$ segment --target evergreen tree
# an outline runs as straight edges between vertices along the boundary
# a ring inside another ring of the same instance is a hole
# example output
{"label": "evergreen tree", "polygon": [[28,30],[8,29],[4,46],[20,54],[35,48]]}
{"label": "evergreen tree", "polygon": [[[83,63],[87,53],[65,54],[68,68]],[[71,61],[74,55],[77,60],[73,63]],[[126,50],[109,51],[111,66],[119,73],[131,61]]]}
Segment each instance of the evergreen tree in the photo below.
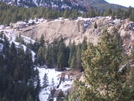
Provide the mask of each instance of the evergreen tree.
{"label": "evergreen tree", "polygon": [[71,43],[70,41],[69,46],[70,52],[68,62],[68,64],[70,68],[74,67],[75,59],[76,52],[75,54],[76,50],[75,42]]}
{"label": "evergreen tree", "polygon": [[43,47],[41,46],[38,51],[37,56],[37,63],[40,63],[38,64],[43,65],[44,64],[46,59],[45,59],[44,55],[45,57],[45,47]]}
{"label": "evergreen tree", "polygon": [[82,64],[84,68],[85,72],[84,76],[84,80],[83,82],[78,80],[78,78],[75,82],[74,95],[72,98],[74,99],[70,101],[78,101],[76,100],[83,101],[124,101],[131,100],[133,99],[131,95],[134,93],[130,92],[130,88],[128,84],[126,82],[126,74],[125,67],[120,70],[119,68],[124,58],[123,53],[123,49],[122,49],[119,36],[117,36],[117,33],[113,33],[111,34],[109,33],[105,30],[102,34],[101,41],[97,44],[99,45],[95,46],[91,43],[89,44],[88,48],[85,52],[82,59]]}
{"label": "evergreen tree", "polygon": [[72,54],[74,55],[71,57],[70,67],[71,69],[75,69],[76,67],[76,54]]}
{"label": "evergreen tree", "polygon": [[48,78],[47,74],[45,72],[43,80],[43,87],[45,88],[49,85]]}
{"label": "evergreen tree", "polygon": [[68,63],[67,65],[68,57],[66,54],[68,53],[66,50],[66,46],[65,46],[63,38],[62,37],[58,44],[59,47],[58,48],[57,61],[57,69],[60,70],[64,70],[64,67],[67,67]]}
{"label": "evergreen tree", "polygon": [[[134,91],[134,66],[132,66],[130,70],[129,82],[131,86],[131,90]],[[134,44],[132,44],[132,48],[133,47],[131,51],[131,56],[129,57],[133,63],[134,59]]]}
{"label": "evergreen tree", "polygon": [[52,49],[51,55],[52,53],[52,58],[53,66],[56,67],[57,61],[58,48],[58,40],[54,39],[54,42],[52,44],[52,48],[51,51]]}
{"label": "evergreen tree", "polygon": [[52,78],[51,86],[52,85],[53,87],[55,83],[54,82],[54,78]]}
{"label": "evergreen tree", "polygon": [[130,20],[133,21],[134,21],[134,9],[133,12],[132,11],[129,17]]}
{"label": "evergreen tree", "polygon": [[111,8],[109,8],[105,10],[104,15],[107,16],[111,15],[112,13],[112,12]]}
{"label": "evergreen tree", "polygon": [[81,51],[82,53],[81,49],[81,45],[78,45],[77,47],[76,56],[76,60],[75,58],[76,63],[75,67],[76,65],[76,69],[82,69],[81,62]]}
{"label": "evergreen tree", "polygon": [[40,42],[40,46],[42,46],[42,48],[45,44],[44,37],[44,35],[42,34],[39,41]]}
{"label": "evergreen tree", "polygon": [[95,22],[94,27],[96,30],[97,26],[97,23]]}
{"label": "evergreen tree", "polygon": [[134,67],[132,67],[130,71],[130,77],[129,82],[131,86],[131,90],[134,91]]}
{"label": "evergreen tree", "polygon": [[87,48],[87,38],[85,36],[82,43],[82,47],[81,45],[82,49],[82,54]]}
{"label": "evergreen tree", "polygon": [[52,62],[53,57],[52,48],[51,44],[47,44],[47,48],[45,52],[45,62],[48,67],[51,68],[53,67],[53,60]]}

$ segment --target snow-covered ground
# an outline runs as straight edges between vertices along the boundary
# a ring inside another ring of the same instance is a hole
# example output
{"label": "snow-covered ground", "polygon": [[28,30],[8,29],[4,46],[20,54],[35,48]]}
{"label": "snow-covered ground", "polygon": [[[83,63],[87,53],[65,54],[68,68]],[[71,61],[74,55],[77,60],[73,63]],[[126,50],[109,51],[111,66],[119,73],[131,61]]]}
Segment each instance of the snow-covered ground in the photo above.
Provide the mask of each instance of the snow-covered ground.
{"label": "snow-covered ground", "polygon": [[[57,70],[53,69],[41,68],[38,68],[40,81],[41,87],[43,86],[43,80],[45,73],[47,74],[48,78],[49,86],[45,88],[42,89],[39,95],[40,101],[48,101],[48,99],[51,94],[51,90],[56,89],[57,90],[61,89],[64,93],[65,95],[66,93],[66,91],[71,88],[72,83],[73,85],[73,80],[71,80],[67,77],[66,76],[65,74],[65,81],[62,81],[58,88],[57,87],[60,81],[61,74],[64,72],[55,71]],[[55,100],[53,101],[56,101],[56,98],[54,98]],[[52,81],[53,78],[53,83]]]}

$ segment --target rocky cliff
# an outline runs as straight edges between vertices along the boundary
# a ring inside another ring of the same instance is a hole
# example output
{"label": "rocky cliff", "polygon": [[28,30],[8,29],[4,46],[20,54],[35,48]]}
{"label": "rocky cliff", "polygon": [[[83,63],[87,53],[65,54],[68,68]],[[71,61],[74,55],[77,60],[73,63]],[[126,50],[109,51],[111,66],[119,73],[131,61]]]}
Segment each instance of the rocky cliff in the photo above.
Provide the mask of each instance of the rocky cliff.
{"label": "rocky cliff", "polygon": [[[130,44],[131,43],[127,41],[130,41],[134,39],[134,23],[128,20],[129,19],[122,20],[118,19],[112,20],[111,17],[98,17],[94,18],[78,18],[77,20],[61,19],[52,20],[52,21],[47,20],[43,19],[41,23],[29,26],[30,27],[18,28],[20,29],[14,32],[16,33],[20,33],[29,37],[34,38],[32,39],[39,38],[40,38],[42,34],[44,35],[45,39],[51,42],[55,39],[59,39],[59,38],[63,37],[66,43],[68,44],[70,40],[76,42],[76,44],[83,41],[84,37],[86,37],[88,41],[90,41],[96,44],[100,36],[102,31],[106,28],[108,28],[109,32],[115,27],[118,31],[118,32],[122,37],[123,38],[125,43],[128,44],[128,43]],[[95,23],[97,24],[97,28],[95,28]]]}

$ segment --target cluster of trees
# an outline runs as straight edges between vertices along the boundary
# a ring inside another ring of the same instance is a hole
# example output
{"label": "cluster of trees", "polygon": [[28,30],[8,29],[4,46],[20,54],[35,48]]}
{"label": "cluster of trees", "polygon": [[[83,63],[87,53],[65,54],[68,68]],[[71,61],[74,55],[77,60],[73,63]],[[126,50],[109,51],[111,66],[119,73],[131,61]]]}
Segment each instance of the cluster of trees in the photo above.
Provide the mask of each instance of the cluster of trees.
{"label": "cluster of trees", "polygon": [[75,45],[75,42],[71,42],[71,40],[68,46],[65,45],[64,40],[62,37],[60,40],[56,40],[56,38],[53,43],[50,43],[44,40],[44,38],[43,34],[39,40],[36,39],[35,43],[30,45],[27,44],[27,48],[28,47],[31,49],[37,54],[36,57],[35,63],[39,65],[47,65],[49,69],[50,68],[56,68],[58,70],[63,70],[66,68],[64,67],[69,67],[73,69],[82,69],[81,62],[81,53],[85,51],[87,47],[86,37],[83,41],[83,42],[77,45]]}
{"label": "cluster of trees", "polygon": [[78,17],[80,16],[87,17],[104,16],[112,16],[114,19],[114,17],[119,18],[130,18],[130,20],[134,21],[134,8],[130,7],[127,9],[126,10],[118,8],[116,10],[112,11],[110,8],[105,10],[106,11],[101,12],[98,10],[94,10],[92,9],[86,12],[80,13],[79,10],[73,9],[69,10],[65,9],[67,10],[55,10],[47,8],[40,7],[32,8],[27,8],[12,6],[8,5],[4,3],[0,2],[0,24],[10,24],[11,22],[15,23],[13,22],[22,21],[26,21],[31,18],[39,18],[43,17],[41,18],[51,19],[55,19],[59,17],[69,18],[73,19]]}
{"label": "cluster of trees", "polygon": [[19,7],[7,5],[8,4],[2,3],[0,1],[0,24],[8,24],[12,22],[13,23],[17,22],[18,21],[26,21],[31,18],[39,18],[43,17],[41,18],[51,19],[55,19],[59,17],[67,17],[74,18],[78,16],[79,15],[81,14],[79,13],[78,12],[78,11],[74,9],[72,10],[64,10],[62,11],[58,10],[54,10],[47,8],[46,9],[42,7],[30,8]]}
{"label": "cluster of trees", "polygon": [[[104,30],[100,41],[97,45],[93,45],[91,42],[88,46],[88,48],[84,53],[84,54],[82,58],[82,65],[85,71],[84,72],[84,78],[81,82],[79,79],[79,77],[75,82],[74,90],[73,92],[65,101],[111,101],[125,101],[130,100],[128,101],[133,101],[134,95],[134,87],[133,82],[134,78],[133,75],[133,71],[134,69],[129,67],[129,61],[127,57],[126,55],[125,57],[124,51],[122,45],[122,41],[120,37],[116,31],[113,31],[113,33],[108,33],[107,30]],[[130,72],[130,77],[129,75]],[[130,78],[129,80],[127,79]]]}
{"label": "cluster of trees", "polygon": [[3,47],[0,52],[0,101],[39,101],[38,95],[40,91],[40,81],[38,75],[38,71],[34,68],[34,64],[32,60],[32,56],[31,51],[27,48],[25,52],[22,46],[21,48],[21,45],[17,47],[15,46],[14,42],[10,43],[9,42],[7,38],[1,33],[0,36],[0,43]]}
{"label": "cluster of trees", "polygon": [[88,11],[88,12],[83,14],[82,16],[85,17],[89,17],[102,16],[112,16],[113,19],[118,18],[123,19],[128,18],[132,21],[134,21],[134,8],[130,7],[126,9],[115,8],[117,9],[115,10],[113,10],[109,8],[105,10],[102,12],[101,12],[97,10],[98,11],[92,10],[92,9]]}
{"label": "cluster of trees", "polygon": [[64,42],[64,38],[61,37],[60,39],[53,39],[55,40],[51,43],[48,43],[50,42],[44,40],[44,36],[43,35],[39,38],[41,39],[36,39],[34,44],[30,43],[28,45],[28,43],[26,44],[20,34],[17,38],[16,36],[16,41],[27,46],[29,49],[33,50],[36,54],[34,64],[39,65],[37,66],[47,65],[49,69],[50,68],[56,68],[57,70],[61,70],[61,71],[65,69],[65,67],[68,67],[72,69],[81,69],[81,70],[83,69],[81,63],[81,58],[82,54],[87,48],[87,41],[86,36],[83,41],[83,42],[78,44],[77,46],[74,41],[73,43],[70,39],[69,45],[66,45]]}
{"label": "cluster of trees", "polygon": [[115,16],[116,18],[120,18],[123,19],[128,18],[132,21],[134,21],[134,8],[130,7],[129,8],[125,10],[123,9],[118,8],[114,11],[113,11],[109,8],[104,11],[103,15],[106,16],[112,16],[114,20]]}

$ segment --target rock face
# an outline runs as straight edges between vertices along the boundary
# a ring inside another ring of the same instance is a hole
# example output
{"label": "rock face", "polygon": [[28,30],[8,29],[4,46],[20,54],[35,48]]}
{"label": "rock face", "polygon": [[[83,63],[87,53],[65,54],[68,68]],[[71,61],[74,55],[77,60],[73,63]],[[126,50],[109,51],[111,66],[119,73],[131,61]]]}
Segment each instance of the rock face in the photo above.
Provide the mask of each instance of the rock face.
{"label": "rock face", "polygon": [[[113,20],[109,17],[97,17],[95,18],[78,18],[77,20],[61,19],[53,20],[51,21],[45,20],[38,24],[30,26],[25,28],[21,28],[20,30],[14,32],[16,33],[20,33],[29,37],[34,38],[32,39],[39,38],[40,38],[42,34],[44,35],[45,39],[51,42],[55,39],[60,39],[62,36],[67,45],[71,39],[72,43],[74,40],[76,43],[77,44],[83,41],[84,37],[86,37],[88,42],[89,40],[95,44],[97,43],[100,36],[101,36],[101,32],[107,27],[110,33],[111,31],[114,27],[117,28],[118,32],[122,37],[122,38],[127,39],[123,41],[126,41],[129,37],[130,41],[134,39],[134,23],[130,21],[126,20],[122,20],[118,19]],[[97,28],[95,28],[95,23],[97,24]]]}

